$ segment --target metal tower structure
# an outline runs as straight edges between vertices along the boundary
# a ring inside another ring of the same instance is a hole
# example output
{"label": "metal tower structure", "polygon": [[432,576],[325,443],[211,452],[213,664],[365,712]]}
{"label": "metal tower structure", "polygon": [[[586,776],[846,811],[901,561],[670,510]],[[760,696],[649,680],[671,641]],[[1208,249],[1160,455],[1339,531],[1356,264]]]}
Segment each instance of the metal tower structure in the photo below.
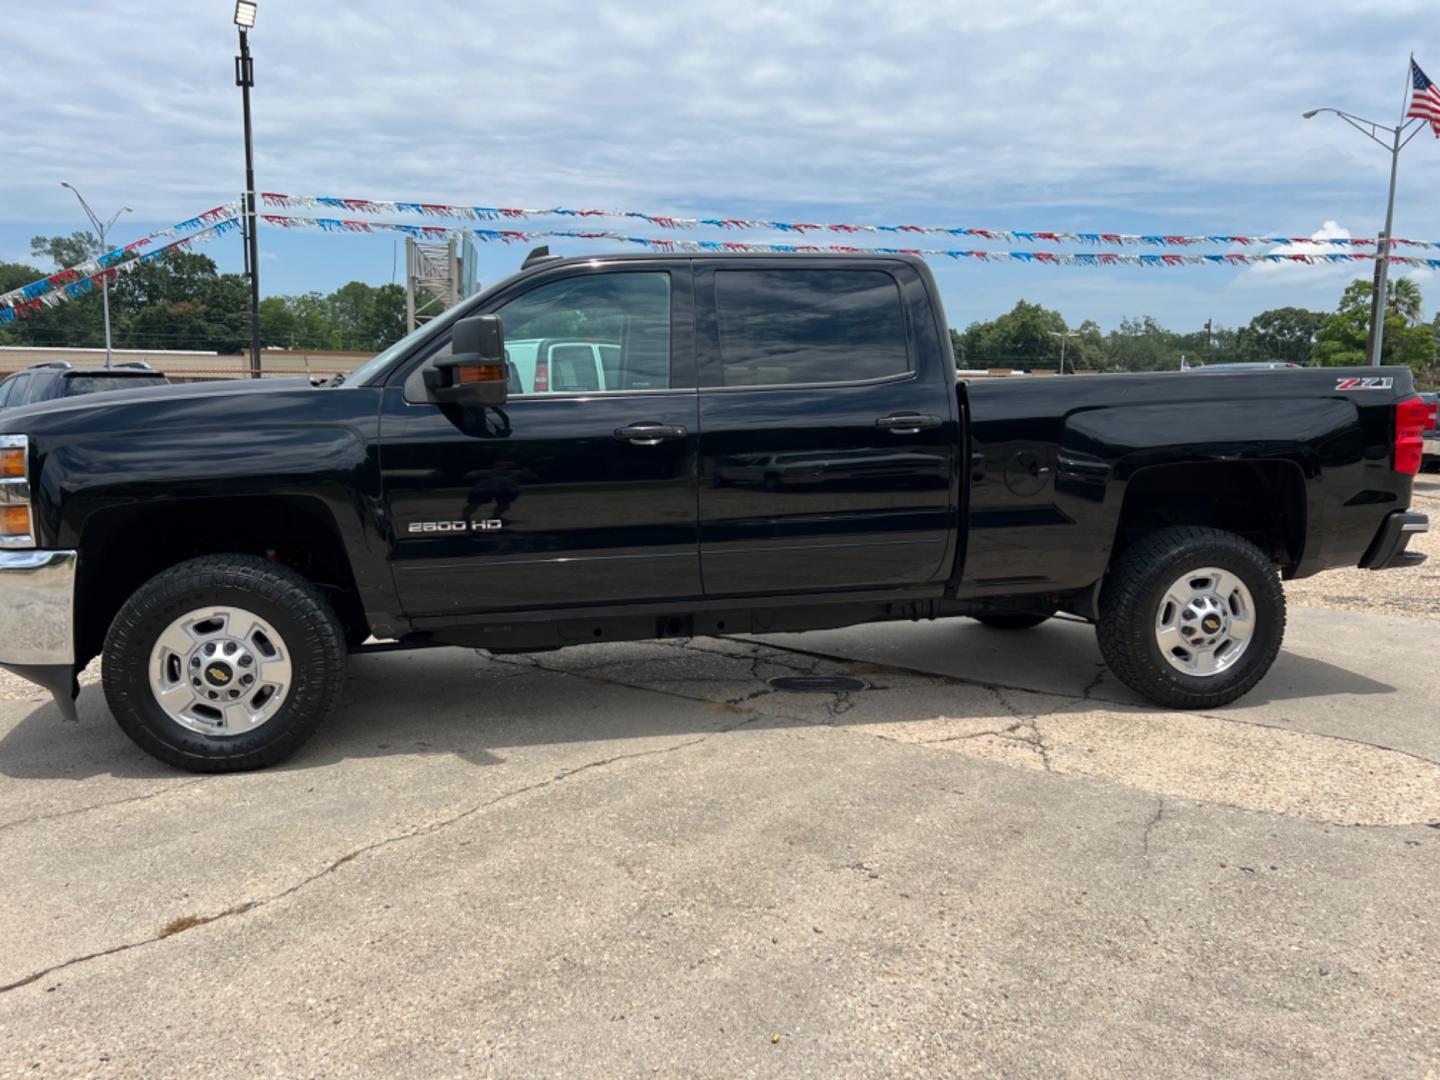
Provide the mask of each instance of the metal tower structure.
{"label": "metal tower structure", "polygon": [[418,242],[411,237],[406,237],[406,311],[408,332],[479,290],[477,251],[469,237],[465,237],[463,250],[453,235],[445,244]]}

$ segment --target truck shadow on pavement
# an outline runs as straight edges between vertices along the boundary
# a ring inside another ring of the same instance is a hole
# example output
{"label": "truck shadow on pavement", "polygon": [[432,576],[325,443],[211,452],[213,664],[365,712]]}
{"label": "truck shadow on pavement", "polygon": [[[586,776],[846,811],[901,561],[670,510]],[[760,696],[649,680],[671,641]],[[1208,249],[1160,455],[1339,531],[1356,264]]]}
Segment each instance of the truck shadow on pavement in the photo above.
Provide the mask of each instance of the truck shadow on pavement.
{"label": "truck shadow on pavement", "polygon": [[[967,624],[954,637],[976,645],[969,662],[938,672],[768,644],[764,639],[708,639],[592,645],[533,655],[500,658],[452,648],[353,656],[342,706],[292,759],[269,770],[323,769],[351,759],[451,755],[476,766],[503,763],[506,748],[712,734],[730,729],[797,725],[862,726],[883,738],[887,730],[910,732],[944,721],[948,730],[1003,732],[1016,727],[1016,716],[1094,709],[1125,713],[1155,713],[1154,709],[1118,683],[1100,663],[1090,634],[1039,632],[1033,638],[1049,660],[1045,671],[987,664],[983,645],[995,635]],[[82,690],[79,723],[66,723],[52,702],[37,706],[0,737],[0,774],[16,779],[175,778],[187,775],[149,758],[126,738],[109,714],[98,685]],[[1268,678],[1235,708],[1311,698],[1395,693],[1395,687],[1315,657],[1283,653]],[[873,687],[855,694],[791,694],[772,691],[767,679],[794,673],[858,673]]]}

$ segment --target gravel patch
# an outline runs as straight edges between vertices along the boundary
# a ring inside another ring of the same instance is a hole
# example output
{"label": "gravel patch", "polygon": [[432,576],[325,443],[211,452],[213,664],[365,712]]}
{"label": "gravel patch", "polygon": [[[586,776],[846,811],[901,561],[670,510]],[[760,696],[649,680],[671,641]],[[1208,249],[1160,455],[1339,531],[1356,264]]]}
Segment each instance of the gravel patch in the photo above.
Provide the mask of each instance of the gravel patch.
{"label": "gravel patch", "polygon": [[[38,703],[50,701],[50,693],[0,667],[0,701],[32,701]],[[96,660],[90,664],[80,677],[81,686],[86,686],[100,683],[100,662]]]}
{"label": "gravel patch", "polygon": [[1412,540],[1408,549],[1427,553],[1428,561],[1415,567],[1377,572],[1352,568],[1326,571],[1315,576],[1285,584],[1290,603],[1354,611],[1440,620],[1440,476],[1429,474],[1417,478],[1411,508],[1430,514],[1432,530]]}

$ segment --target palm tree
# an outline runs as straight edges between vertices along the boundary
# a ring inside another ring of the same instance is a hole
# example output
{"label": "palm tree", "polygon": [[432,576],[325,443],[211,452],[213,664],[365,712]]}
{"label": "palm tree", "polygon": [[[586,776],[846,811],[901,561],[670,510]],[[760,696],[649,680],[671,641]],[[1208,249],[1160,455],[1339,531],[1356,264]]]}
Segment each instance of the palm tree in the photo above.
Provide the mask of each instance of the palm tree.
{"label": "palm tree", "polygon": [[1420,288],[1412,278],[1401,277],[1387,281],[1387,307],[1390,312],[1402,316],[1409,325],[1417,325],[1422,316],[1423,299]]}

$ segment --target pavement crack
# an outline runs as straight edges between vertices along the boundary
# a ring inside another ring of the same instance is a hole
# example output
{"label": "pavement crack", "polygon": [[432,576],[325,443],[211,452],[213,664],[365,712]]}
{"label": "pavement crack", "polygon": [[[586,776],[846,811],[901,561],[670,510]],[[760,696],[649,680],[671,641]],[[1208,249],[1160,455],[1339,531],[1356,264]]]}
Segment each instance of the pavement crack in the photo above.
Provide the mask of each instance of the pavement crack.
{"label": "pavement crack", "polygon": [[294,895],[360,857],[414,839],[438,833],[504,802],[559,784],[573,777],[624,761],[670,754],[697,746],[718,734],[725,734],[753,721],[756,716],[749,716],[738,723],[701,736],[656,749],[616,754],[562,770],[549,777],[506,791],[442,819],[358,847],[328,862],[318,870],[286,888],[263,898],[241,902],[214,914],[184,916],[171,920],[154,935],[62,961],[0,986],[0,995],[22,988],[61,970],[156,943],[194,928],[258,910]]}
{"label": "pavement crack", "polygon": [[[1038,754],[1045,772],[1055,772],[1049,747],[1045,743],[1036,715],[1023,710],[1006,698],[1001,687],[979,684],[995,698],[998,704],[1015,718],[1016,723],[1007,728],[1004,736],[1030,745]],[[1016,736],[1015,732],[1025,732]]]}
{"label": "pavement crack", "polygon": [[[1042,694],[1046,696],[1080,702],[1085,701],[1132,710],[1157,708],[1137,699],[1125,700],[1095,695],[1095,690],[1107,669],[1102,669],[1084,693],[1057,689],[1038,690],[1034,688],[943,674],[918,668],[909,668],[886,664],[877,666],[894,673],[919,676],[947,684],[979,687],[995,694],[1002,704],[1007,704],[1001,695],[1005,691]],[[1306,731],[1229,714],[1198,712],[1193,714],[1213,720],[1286,732],[1305,734],[1391,752],[1433,765],[1440,765],[1440,761],[1396,746],[1330,733]],[[820,658],[825,661],[854,664],[854,658],[816,652],[788,645],[767,644],[767,648]]]}
{"label": "pavement crack", "polygon": [[1154,830],[1160,823],[1164,815],[1165,809],[1164,796],[1156,794],[1156,811],[1147,821],[1142,836],[1142,853],[1148,870],[1151,864],[1151,855],[1150,851],[1151,837]]}
{"label": "pavement crack", "polygon": [[175,791],[212,779],[209,775],[184,781],[173,783],[163,788],[138,795],[51,813],[39,814],[0,823],[0,832],[23,825],[56,820],[123,805],[155,799]]}
{"label": "pavement crack", "polygon": [[1022,723],[1018,722],[1005,728],[919,740],[920,745],[932,745],[990,737],[1004,738],[1030,745],[1032,741],[1027,737],[1016,739],[1014,733],[1025,728]]}
{"label": "pavement crack", "polygon": [[1091,680],[1081,691],[1081,698],[1085,700],[1092,700],[1092,695],[1102,681],[1108,670],[1107,666],[1101,663],[1095,675]]}

